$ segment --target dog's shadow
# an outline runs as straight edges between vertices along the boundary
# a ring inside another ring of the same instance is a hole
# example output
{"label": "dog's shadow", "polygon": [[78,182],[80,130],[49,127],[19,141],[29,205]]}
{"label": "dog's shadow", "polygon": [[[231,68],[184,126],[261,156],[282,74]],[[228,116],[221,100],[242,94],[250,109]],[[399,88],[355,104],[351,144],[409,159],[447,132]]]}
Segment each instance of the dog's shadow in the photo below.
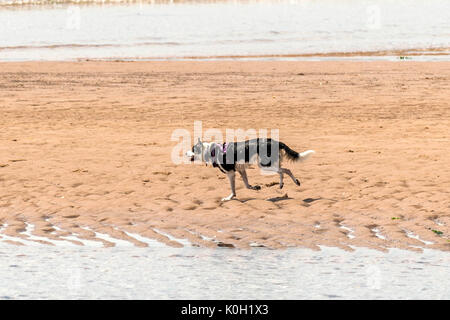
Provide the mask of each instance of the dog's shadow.
{"label": "dog's shadow", "polygon": [[308,204],[319,200],[325,199],[321,197],[317,197],[319,198],[309,198],[303,199],[303,203],[304,202]]}
{"label": "dog's shadow", "polygon": [[242,203],[245,203],[252,200],[257,200],[257,198],[251,198],[239,199],[236,198],[232,199],[240,202]]}
{"label": "dog's shadow", "polygon": [[[266,199],[264,200],[272,202],[276,202],[284,200],[290,200],[295,199],[290,197],[286,194],[283,196],[279,196]],[[262,200],[258,198],[251,198],[239,199],[235,198],[232,200],[240,201],[238,202],[245,203],[252,200]]]}
{"label": "dog's shadow", "polygon": [[285,200],[288,200],[295,199],[290,197],[286,194],[285,195],[271,198],[265,199],[268,201],[273,202],[277,202]]}
{"label": "dog's shadow", "polygon": [[[279,196],[266,199],[265,198],[266,201],[275,202],[273,203],[285,200],[294,200],[294,198],[290,197],[286,194],[282,196]],[[316,201],[325,199],[326,198],[319,197],[317,198],[307,198],[303,199],[303,202],[307,205],[311,204],[311,203]],[[249,198],[239,199],[235,198],[231,200],[233,200],[238,201],[242,203],[245,203],[252,200],[261,200],[257,198]],[[331,200],[333,199],[328,199]],[[332,200],[335,201],[337,200]]]}

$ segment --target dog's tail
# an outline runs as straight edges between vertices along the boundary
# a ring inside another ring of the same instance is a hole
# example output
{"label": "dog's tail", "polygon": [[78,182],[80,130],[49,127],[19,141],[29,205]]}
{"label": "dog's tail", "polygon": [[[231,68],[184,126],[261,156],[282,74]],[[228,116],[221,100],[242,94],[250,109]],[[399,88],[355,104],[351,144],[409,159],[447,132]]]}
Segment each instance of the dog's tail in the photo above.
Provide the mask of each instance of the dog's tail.
{"label": "dog's tail", "polygon": [[308,150],[304,152],[300,153],[297,152],[288,147],[287,145],[281,142],[279,142],[279,148],[280,150],[284,150],[286,158],[289,160],[297,162],[301,162],[307,160],[311,155],[315,153],[315,151],[313,150]]}

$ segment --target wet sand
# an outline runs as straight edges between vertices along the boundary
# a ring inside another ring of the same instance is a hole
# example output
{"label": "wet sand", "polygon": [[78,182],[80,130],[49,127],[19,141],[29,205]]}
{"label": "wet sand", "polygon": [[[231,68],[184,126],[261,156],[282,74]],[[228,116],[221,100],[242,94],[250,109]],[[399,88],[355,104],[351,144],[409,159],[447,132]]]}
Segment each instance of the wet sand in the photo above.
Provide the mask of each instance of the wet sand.
{"label": "wet sand", "polygon": [[[202,247],[233,246],[241,249],[260,245],[270,248],[331,246],[349,250],[356,246],[385,250],[391,247],[414,250],[424,247],[450,251],[450,171],[447,154],[450,147],[450,62],[275,62],[191,61],[187,62],[54,62],[0,63],[0,189],[0,241],[17,244],[23,239],[51,245],[53,240],[69,239],[74,245],[82,245],[82,240],[91,240],[108,247],[115,244],[99,234],[128,241],[138,246],[148,246],[146,242],[130,235],[135,234],[177,247],[183,246],[182,240]],[[170,140],[173,129],[184,128],[192,132],[195,120],[203,120],[203,128],[280,129],[280,139],[298,152],[313,148],[317,152],[307,163],[287,165],[303,183],[299,188],[286,178],[283,190],[278,189],[278,177],[260,175],[258,169],[248,170],[250,183],[262,185],[261,191],[246,190],[241,180],[237,179],[238,200],[223,203],[219,200],[230,193],[228,182],[223,174],[208,166],[176,165],[171,162],[171,152],[176,143]]]}
{"label": "wet sand", "polygon": [[[429,48],[417,48],[369,51],[331,52],[322,53],[318,52],[312,53],[284,54],[263,54],[251,55],[247,54],[239,55],[214,55],[210,56],[200,55],[193,55],[177,58],[177,60],[213,60],[217,59],[222,60],[249,60],[253,59],[262,60],[266,59],[271,60],[299,60],[308,61],[307,59],[318,61],[327,59],[338,60],[342,60],[350,58],[354,61],[358,59],[363,60],[374,60],[378,59],[388,61],[409,60],[413,59],[419,61],[437,61],[438,58],[447,62],[450,51],[449,47],[434,47]],[[162,56],[160,57],[141,57],[137,58],[133,57],[126,58],[108,59],[117,61],[126,60],[141,60],[145,61],[158,60],[167,60],[169,57]],[[81,58],[76,61],[103,61],[106,59],[91,59]],[[54,48],[54,46],[49,46],[49,48]]]}

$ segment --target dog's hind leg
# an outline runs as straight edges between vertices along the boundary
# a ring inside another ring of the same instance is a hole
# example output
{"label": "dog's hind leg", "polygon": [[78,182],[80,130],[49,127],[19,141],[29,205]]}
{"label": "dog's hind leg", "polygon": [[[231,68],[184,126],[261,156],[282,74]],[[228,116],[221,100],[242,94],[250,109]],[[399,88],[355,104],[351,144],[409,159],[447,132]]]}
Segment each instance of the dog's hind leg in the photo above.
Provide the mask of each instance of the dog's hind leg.
{"label": "dog's hind leg", "polygon": [[285,174],[285,173],[289,175],[296,185],[300,186],[300,181],[297,179],[295,177],[289,169],[278,167],[280,165],[278,164],[275,166],[269,167],[265,167],[261,165],[258,166],[263,170],[268,171],[275,172],[279,174],[280,181],[279,188],[282,189],[284,185],[283,178],[283,174]]}
{"label": "dog's hind leg", "polygon": [[300,186],[300,181],[296,178],[295,177],[289,169],[283,168],[279,168],[278,174],[279,172],[280,176],[280,190],[282,187],[283,173],[285,173],[289,175],[293,181],[297,186]]}
{"label": "dog's hind leg", "polygon": [[283,172],[281,171],[281,167],[278,171],[280,179],[279,188],[282,189],[284,185],[283,178]]}
{"label": "dog's hind leg", "polygon": [[235,171],[230,171],[226,173],[229,179],[230,183],[230,185],[232,193],[227,197],[222,199],[222,201],[228,201],[232,199],[236,196],[235,187]]}
{"label": "dog's hind leg", "polygon": [[275,163],[274,165],[270,166],[265,165],[260,162],[259,161],[258,165],[261,170],[268,172],[279,173],[280,183],[279,182],[280,189],[282,189],[284,185],[283,180],[283,172],[280,166],[279,162]]}
{"label": "dog's hind leg", "polygon": [[255,186],[250,185],[248,181],[247,175],[245,169],[246,168],[241,168],[243,169],[238,170],[243,180],[246,187],[246,188],[254,190],[260,190],[261,188],[261,187],[257,185]]}

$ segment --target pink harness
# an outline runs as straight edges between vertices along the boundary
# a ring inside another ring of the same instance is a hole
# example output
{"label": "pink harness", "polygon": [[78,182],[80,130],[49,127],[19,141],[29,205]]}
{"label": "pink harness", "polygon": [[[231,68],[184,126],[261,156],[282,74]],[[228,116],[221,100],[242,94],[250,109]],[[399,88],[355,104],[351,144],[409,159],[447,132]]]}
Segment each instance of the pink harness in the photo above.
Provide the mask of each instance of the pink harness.
{"label": "pink harness", "polygon": [[[224,153],[225,154],[226,154],[228,146],[228,143],[223,143],[223,145],[217,144],[214,145],[214,146],[218,145],[220,149],[220,151]],[[211,153],[211,157],[214,158],[215,158],[216,154],[215,156],[216,147],[212,148]]]}

